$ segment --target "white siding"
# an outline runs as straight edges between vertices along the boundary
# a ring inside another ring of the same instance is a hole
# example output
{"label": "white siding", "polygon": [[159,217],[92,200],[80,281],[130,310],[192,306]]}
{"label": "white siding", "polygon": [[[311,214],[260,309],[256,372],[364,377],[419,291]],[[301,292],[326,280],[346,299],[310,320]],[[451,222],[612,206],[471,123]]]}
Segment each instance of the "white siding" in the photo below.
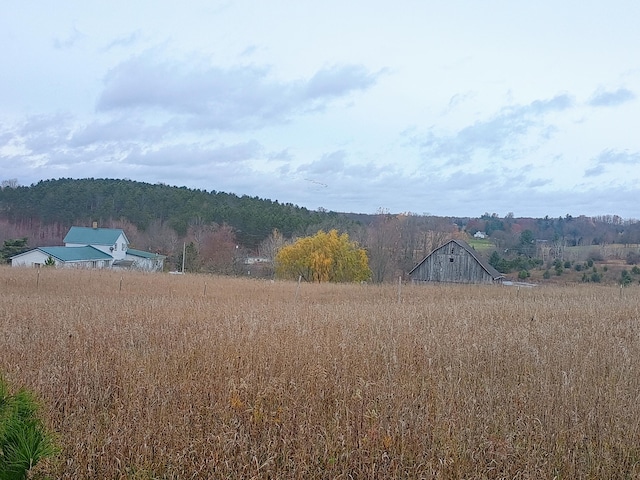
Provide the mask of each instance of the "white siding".
{"label": "white siding", "polygon": [[[113,245],[104,245],[90,244],[95,248],[113,257],[114,260],[120,260],[125,259],[127,246],[125,238],[121,233],[116,241]],[[64,243],[68,247],[74,247],[85,246],[89,244]]]}
{"label": "white siding", "polygon": [[[47,260],[49,256],[42,252],[38,250],[33,250],[20,255],[19,255],[11,260],[11,266],[33,267],[39,265],[44,266],[44,264]],[[56,260],[56,266],[58,263]]]}

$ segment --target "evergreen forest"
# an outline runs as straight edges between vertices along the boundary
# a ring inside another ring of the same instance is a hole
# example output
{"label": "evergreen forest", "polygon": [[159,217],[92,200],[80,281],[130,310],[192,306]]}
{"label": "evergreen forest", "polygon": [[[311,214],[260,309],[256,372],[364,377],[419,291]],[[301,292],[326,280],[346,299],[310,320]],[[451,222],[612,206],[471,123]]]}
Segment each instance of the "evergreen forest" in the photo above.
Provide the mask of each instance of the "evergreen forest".
{"label": "evergreen forest", "polygon": [[[374,214],[310,210],[293,204],[243,195],[119,179],[78,179],[62,178],[41,181],[29,186],[21,186],[14,180],[2,180],[0,187],[0,261],[37,246],[61,245],[71,225],[90,226],[96,222],[101,228],[123,228],[133,248],[160,253],[167,256],[166,268],[177,268],[184,259],[188,270],[213,273],[269,276],[273,274],[273,265],[246,268],[248,257],[259,257],[273,261],[279,249],[299,238],[333,230],[343,233],[366,250],[373,282],[397,281],[399,276],[407,279],[407,274],[419,261],[449,238],[465,239],[503,273],[515,272],[525,278],[529,270],[552,271],[562,264],[616,255],[630,266],[640,262],[640,221],[614,215],[519,218],[510,212],[503,216],[490,212],[476,217],[445,217],[407,213],[392,213],[382,208]],[[627,246],[624,250],[612,249],[611,245]]]}

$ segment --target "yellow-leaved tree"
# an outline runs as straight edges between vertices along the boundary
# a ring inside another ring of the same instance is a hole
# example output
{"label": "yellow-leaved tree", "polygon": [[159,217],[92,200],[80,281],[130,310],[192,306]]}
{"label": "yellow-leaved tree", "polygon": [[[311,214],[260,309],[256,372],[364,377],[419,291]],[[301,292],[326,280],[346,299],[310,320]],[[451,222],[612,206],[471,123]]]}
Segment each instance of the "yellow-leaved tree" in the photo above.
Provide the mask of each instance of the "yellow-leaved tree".
{"label": "yellow-leaved tree", "polygon": [[350,240],[348,234],[339,234],[335,229],[328,232],[320,231],[315,235],[299,239],[294,243],[280,249],[276,257],[276,274],[278,278],[291,279],[296,279],[300,276],[308,282],[359,282],[369,280],[371,274],[366,251]]}

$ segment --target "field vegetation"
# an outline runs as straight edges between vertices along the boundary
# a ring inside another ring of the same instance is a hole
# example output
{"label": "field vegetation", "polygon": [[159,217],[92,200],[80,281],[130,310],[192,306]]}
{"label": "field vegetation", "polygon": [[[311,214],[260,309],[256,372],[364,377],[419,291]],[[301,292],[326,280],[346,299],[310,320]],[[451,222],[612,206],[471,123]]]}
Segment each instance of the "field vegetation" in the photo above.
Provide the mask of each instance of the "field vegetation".
{"label": "field vegetation", "polygon": [[150,274],[1,267],[0,272],[0,370],[10,385],[31,390],[42,403],[41,413],[47,428],[55,433],[61,454],[38,464],[33,474],[63,479],[310,478],[568,478],[637,478],[640,474],[640,288],[636,283],[624,289],[593,283],[551,287],[366,285],[302,284],[199,275]]}

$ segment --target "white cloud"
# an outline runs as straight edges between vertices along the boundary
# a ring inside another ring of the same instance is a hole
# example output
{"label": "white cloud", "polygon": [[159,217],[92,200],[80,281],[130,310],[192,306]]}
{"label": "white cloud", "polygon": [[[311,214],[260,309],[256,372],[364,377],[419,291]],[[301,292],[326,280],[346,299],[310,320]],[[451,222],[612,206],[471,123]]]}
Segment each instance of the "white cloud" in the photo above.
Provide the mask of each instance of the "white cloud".
{"label": "white cloud", "polygon": [[0,17],[0,62],[12,67],[0,77],[0,178],[17,178],[23,185],[57,176],[127,178],[260,196],[305,206],[373,213],[379,208],[447,215],[474,215],[488,211],[532,216],[611,213],[638,218],[640,140],[634,126],[640,124],[640,109],[633,86],[640,82],[640,30],[636,26],[640,5],[616,0],[606,8],[585,2],[578,7],[544,0],[533,5],[510,2],[495,5],[447,2],[434,4],[411,0],[403,7],[380,3],[265,4],[241,0],[232,2],[198,1],[181,4],[115,1],[100,5],[72,0],[64,9],[11,2]]}
{"label": "white cloud", "polygon": [[240,130],[257,128],[289,120],[296,114],[323,107],[333,98],[345,96],[354,91],[365,90],[374,84],[378,75],[370,73],[362,66],[354,65],[338,66],[320,70],[308,81],[279,81],[272,76],[268,67],[240,66],[228,68],[207,64],[158,60],[155,53],[148,53],[125,61],[113,68],[105,78],[105,87],[98,101],[97,108],[101,112],[141,110],[151,112],[158,110],[181,117],[186,117],[186,128],[225,130]]}
{"label": "white cloud", "polygon": [[545,124],[545,115],[556,113],[572,107],[574,103],[570,96],[566,94],[561,94],[547,100],[536,100],[527,105],[517,105],[504,107],[496,114],[487,119],[481,120],[469,125],[450,135],[435,133],[435,126],[421,142],[422,154],[426,159],[444,159],[448,165],[460,165],[474,161],[474,155],[479,151],[483,151],[493,157],[498,157],[504,159],[511,159],[521,156],[525,150],[530,149],[531,145],[526,144],[521,141],[534,130],[537,134],[536,143],[544,142],[553,134],[553,126]]}
{"label": "white cloud", "polygon": [[631,91],[625,88],[620,88],[614,91],[607,91],[601,88],[599,88],[592,96],[588,104],[595,107],[608,107],[617,106],[631,101],[635,99],[635,94]]}

